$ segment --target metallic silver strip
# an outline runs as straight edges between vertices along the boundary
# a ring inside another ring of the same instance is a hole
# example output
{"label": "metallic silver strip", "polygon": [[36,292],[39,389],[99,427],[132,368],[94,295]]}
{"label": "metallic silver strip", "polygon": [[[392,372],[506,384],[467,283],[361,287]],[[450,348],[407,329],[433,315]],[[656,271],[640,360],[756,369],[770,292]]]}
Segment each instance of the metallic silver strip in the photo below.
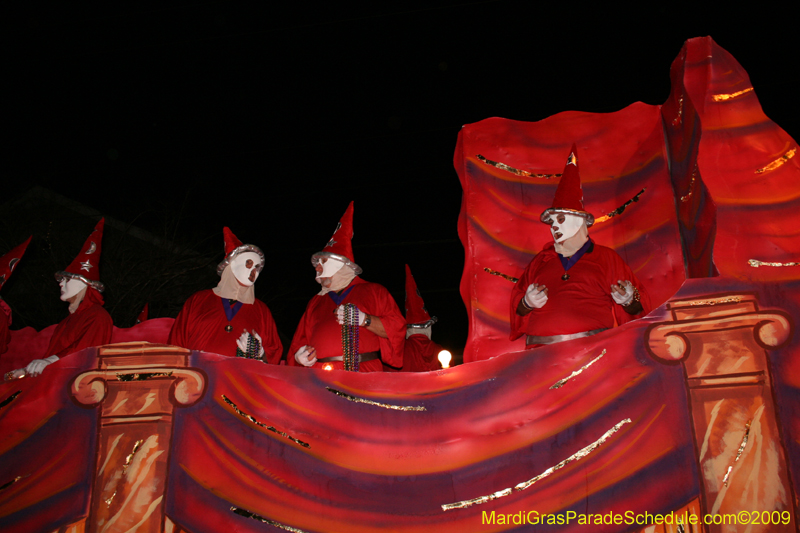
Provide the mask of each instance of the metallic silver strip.
{"label": "metallic silver strip", "polygon": [[469,507],[473,505],[481,504],[509,495],[515,491],[525,490],[538,481],[547,477],[571,462],[579,460],[585,457],[605,442],[624,425],[632,421],[628,418],[621,421],[606,432],[597,440],[593,443],[583,448],[563,461],[527,481],[518,484],[511,488],[507,488],[488,495],[449,504],[445,504],[441,506],[444,511]]}
{"label": "metallic silver strip", "polygon": [[517,283],[520,279],[508,275],[498,271],[496,271],[488,267],[484,267],[484,271],[492,275],[498,276],[503,278],[513,283]]}
{"label": "metallic silver strip", "polygon": [[756,268],[763,266],[779,267],[800,266],[800,262],[789,262],[785,263],[777,262],[764,262],[757,260],[753,259],[749,259],[748,262],[749,266]]}
{"label": "metallic silver strip", "polygon": [[405,411],[426,411],[425,406],[403,406],[381,403],[366,399],[353,396],[329,387],[326,387],[327,390],[350,401],[357,403],[362,403],[394,410]]}
{"label": "metallic silver strip", "polygon": [[568,377],[564,378],[553,384],[550,388],[550,390],[558,389],[566,383],[571,379],[582,373],[582,372],[593,364],[607,353],[607,349],[603,349],[600,355],[595,358],[591,361],[576,371],[573,371]]}
{"label": "metallic silver strip", "polygon": [[232,506],[230,510],[239,515],[248,518],[250,518],[292,533],[309,533],[304,530],[283,524],[263,517],[259,515],[243,509]]}
{"label": "metallic silver strip", "polygon": [[570,340],[591,336],[606,330],[608,328],[599,328],[599,329],[571,334],[548,336],[536,336],[528,335],[526,338],[526,346],[537,344],[553,344]]}
{"label": "metallic silver strip", "polygon": [[753,87],[750,87],[733,93],[723,94],[714,94],[712,97],[713,101],[717,102],[730,100],[736,98],[740,96],[748,93],[754,90]]}
{"label": "metallic silver strip", "polygon": [[438,321],[438,318],[434,316],[429,320],[425,322],[421,323],[407,324],[406,328],[413,329],[424,329],[430,327]]}
{"label": "metallic silver strip", "polygon": [[[737,303],[742,301],[744,299],[741,297],[731,297],[727,298],[714,300],[707,300],[693,301],[689,302],[689,306],[710,306],[731,303]],[[682,308],[677,307],[673,310],[678,310]]]}
{"label": "metallic silver strip", "polygon": [[519,176],[549,179],[556,177],[561,177],[562,173],[553,174],[533,173],[529,171],[522,170],[511,167],[503,163],[490,160],[479,154],[476,154],[477,159],[486,164],[506,171]]}
{"label": "metallic silver strip", "polygon": [[163,377],[171,377],[173,373],[171,370],[167,372],[157,373],[130,373],[126,374],[122,373],[116,373],[117,380],[125,382],[130,381],[142,381],[154,378]]}
{"label": "metallic silver strip", "polygon": [[346,257],[342,255],[329,252],[318,252],[313,254],[311,258],[312,265],[316,266],[317,262],[316,262],[318,258],[328,257],[336,259],[342,262],[346,265],[351,267],[355,272],[356,275],[360,275],[363,271],[360,266],[355,263]]}
{"label": "metallic silver strip", "polygon": [[[372,352],[369,352],[358,354],[359,362],[365,362],[377,359],[380,357],[380,351],[376,351]],[[318,358],[317,362],[323,363],[330,362],[340,362],[344,361],[344,356],[334,356],[330,357]]]}
{"label": "metallic silver strip", "polygon": [[[122,466],[122,476],[124,476],[134,457],[145,440],[141,439],[135,442],[131,452],[126,458],[125,462]],[[109,498],[105,499],[104,501],[109,508],[112,504],[114,499],[117,494],[118,490],[116,488]],[[120,479],[117,480],[117,486],[119,486]]]}
{"label": "metallic silver strip", "polygon": [[260,422],[254,417],[240,410],[236,404],[234,403],[223,394],[221,396],[224,401],[231,406],[236,413],[242,417],[257,425],[282,436],[304,447],[309,448],[310,445],[291,436],[284,432],[278,430],[272,426],[268,426]]}
{"label": "metallic silver strip", "polygon": [[98,281],[89,280],[89,279],[79,274],[76,274],[64,271],[59,271],[55,273],[55,277],[56,281],[60,282],[62,278],[77,279],[92,287],[102,293],[106,287],[102,282]]}
{"label": "metallic silver strip", "polygon": [[0,408],[4,407],[14,401],[18,396],[21,392],[21,390],[19,390],[12,394],[0,403]]}
{"label": "metallic silver strip", "polygon": [[698,171],[697,163],[696,162],[692,173],[690,182],[687,194],[680,198],[681,202],[686,202],[692,197],[696,180],[697,171]]}
{"label": "metallic silver strip", "polygon": [[781,166],[795,155],[797,151],[797,148],[793,148],[788,151],[783,155],[774,161],[764,167],[760,168],[755,171],[756,174],[760,174],[774,170]]}
{"label": "metallic silver strip", "polygon": [[595,220],[595,223],[600,223],[623,213],[628,206],[635,202],[638,202],[641,195],[645,192],[646,188],[643,188],[640,192],[616,209],[606,215],[600,217]]}
{"label": "metallic silver strip", "polygon": [[265,256],[262,250],[257,246],[249,244],[244,244],[244,245],[237,247],[220,262],[217,267],[217,273],[220,277],[224,270],[230,263],[235,258],[242,253],[251,252],[258,254],[261,259],[261,265],[256,269],[259,273],[262,271],[265,260]]}
{"label": "metallic silver strip", "polygon": [[27,476],[17,476],[13,479],[1,485],[0,486],[0,491],[4,490],[20,480],[21,479],[22,479],[31,475],[29,473]]}
{"label": "metallic silver strip", "polygon": [[747,421],[746,428],[744,436],[739,448],[738,448],[736,456],[732,464],[728,468],[723,480],[724,486],[728,487],[728,482],[729,476],[735,464],[740,458],[747,444],[751,425],[751,421]]}

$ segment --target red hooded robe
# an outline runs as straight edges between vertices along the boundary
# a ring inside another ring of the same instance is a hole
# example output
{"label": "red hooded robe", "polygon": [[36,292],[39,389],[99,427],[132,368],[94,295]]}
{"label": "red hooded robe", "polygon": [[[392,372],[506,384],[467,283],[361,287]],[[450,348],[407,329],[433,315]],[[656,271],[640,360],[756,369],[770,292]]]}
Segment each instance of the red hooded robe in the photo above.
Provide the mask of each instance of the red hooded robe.
{"label": "red hooded robe", "polygon": [[[345,291],[353,287],[341,303],[353,303],[363,312],[380,318],[388,337],[384,339],[362,327],[358,328],[359,334],[359,354],[380,350],[380,358],[360,363],[359,372],[368,372],[383,371],[381,360],[392,366],[399,367],[403,366],[403,350],[406,328],[406,321],[393,298],[386,288],[376,283],[370,283],[356,276]],[[295,333],[289,349],[288,364],[299,367],[293,356],[301,346],[308,345],[315,348],[317,358],[343,356],[341,327],[337,321],[334,313],[338,306],[330,296],[317,294],[311,299]],[[329,363],[333,369],[344,370],[344,362],[338,361]],[[322,365],[317,363],[312,368],[318,368]]]}
{"label": "red hooded robe", "polygon": [[[595,243],[568,271],[569,279],[563,281],[564,269],[551,241],[530,263],[512,290],[510,303],[511,331],[510,339],[514,340],[523,335],[549,336],[578,333],[598,329],[607,329],[644,316],[651,310],[651,304],[646,291],[631,269],[614,250]],[[643,312],[635,316],[627,313],[611,298],[611,286],[620,280],[629,280],[639,291]],[[542,308],[534,309],[525,316],[518,316],[516,310],[529,285],[534,283],[546,285],[548,292],[548,300]]]}
{"label": "red hooded robe", "polygon": [[[257,299],[251,304],[243,304],[230,322],[227,319],[222,298],[209,289],[194,294],[186,302],[174,323],[169,336],[169,344],[189,349],[209,352],[232,357],[236,356],[237,340],[245,330],[258,333],[261,338],[264,351],[264,361],[273,364],[279,364],[282,353],[282,346],[273,317],[266,304]],[[229,332],[224,329],[229,323],[233,329]]]}
{"label": "red hooded robe", "polygon": [[76,311],[68,316],[58,324],[51,338],[49,346],[43,357],[54,355],[62,357],[89,347],[104,345],[110,343],[113,326],[113,322],[109,314],[102,306],[104,301],[100,292],[88,285],[85,296]]}

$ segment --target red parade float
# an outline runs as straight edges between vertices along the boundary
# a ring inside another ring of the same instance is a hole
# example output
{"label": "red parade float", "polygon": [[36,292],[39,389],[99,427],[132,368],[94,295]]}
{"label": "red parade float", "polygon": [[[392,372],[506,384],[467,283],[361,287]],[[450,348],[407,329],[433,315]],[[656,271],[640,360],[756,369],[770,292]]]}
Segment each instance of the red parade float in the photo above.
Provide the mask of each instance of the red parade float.
{"label": "red parade float", "polygon": [[[467,256],[460,289],[469,314],[470,332],[462,366],[425,373],[349,373],[270,365],[165,345],[172,319],[149,319],[128,330],[113,329],[112,344],[80,351],[51,364],[43,377],[14,380],[0,384],[0,529],[10,532],[235,531],[507,531],[678,531],[675,521],[697,516],[701,523],[680,524],[688,531],[762,531],[795,531],[800,460],[800,346],[792,328],[800,314],[799,257],[800,177],[796,142],[764,115],[745,69],[708,37],[688,41],[672,65],[672,94],[661,107],[636,103],[609,115],[567,111],[532,124],[492,118],[462,128],[453,159],[464,191],[458,229]],[[509,341],[508,299],[515,280],[546,241],[538,218],[553,197],[564,158],[573,142],[579,147],[586,208],[596,215],[591,237],[619,253],[647,287],[655,310],[645,317],[590,337],[525,351],[524,339]],[[45,351],[54,326],[38,333],[30,329],[11,332],[9,351],[0,358],[3,372],[18,368]],[[670,524],[652,524],[654,514],[672,516]]]}

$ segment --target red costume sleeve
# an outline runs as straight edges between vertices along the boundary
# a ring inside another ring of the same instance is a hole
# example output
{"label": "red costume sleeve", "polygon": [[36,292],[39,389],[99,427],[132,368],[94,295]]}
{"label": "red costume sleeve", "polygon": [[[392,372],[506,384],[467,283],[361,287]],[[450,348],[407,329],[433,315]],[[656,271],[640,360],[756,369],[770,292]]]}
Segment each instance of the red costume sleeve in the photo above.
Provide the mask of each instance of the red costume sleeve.
{"label": "red costume sleeve", "polygon": [[[510,339],[515,340],[525,334],[542,336],[573,333],[623,324],[647,314],[651,309],[650,300],[646,290],[630,268],[614,250],[597,244],[579,259],[569,272],[571,277],[564,281],[562,277],[564,270],[551,242],[530,263],[512,290],[510,301]],[[630,281],[639,291],[643,312],[631,316],[619,305],[614,302],[611,296],[611,285],[624,280]],[[533,283],[545,284],[549,291],[547,304],[541,309],[535,309],[523,317],[517,314],[517,308],[528,286]]]}
{"label": "red costume sleeve", "polygon": [[311,309],[315,299],[312,299],[309,303],[303,315],[293,336],[287,355],[287,365],[292,366],[301,366],[294,358],[295,353],[302,347],[309,344],[307,331],[308,317],[311,316]]}
{"label": "red costume sleeve", "polygon": [[[43,357],[54,355],[62,357],[89,347],[104,345],[110,343],[113,327],[113,322],[107,311],[99,304],[93,302],[97,299],[86,297],[75,312],[67,317],[59,323],[52,337],[48,348]],[[96,290],[88,288],[87,295]]]}
{"label": "red costume sleeve", "polygon": [[170,331],[168,339],[168,344],[181,347],[188,348],[188,334],[190,325],[191,305],[192,300],[197,295],[192,295],[185,303],[175,320]]}
{"label": "red costume sleeve", "polygon": [[371,298],[369,302],[364,302],[363,307],[359,304],[359,309],[370,315],[379,317],[386,332],[388,338],[380,338],[381,359],[388,365],[399,367],[403,365],[404,346],[406,330],[406,322],[395,301],[386,288],[378,284],[371,283]]}
{"label": "red costume sleeve", "polygon": [[264,361],[271,364],[279,364],[283,351],[282,343],[279,336],[275,322],[267,306],[259,300],[256,300],[256,303],[260,304],[262,319],[262,329],[257,331],[261,337],[264,350]]}
{"label": "red costume sleeve", "polygon": [[[267,306],[259,300],[255,300],[253,304],[244,304],[229,322],[223,306],[222,299],[210,290],[204,290],[193,295],[187,300],[175,321],[169,335],[169,344],[193,350],[199,350],[232,357],[236,356],[237,346],[236,342],[240,335],[245,331],[258,333],[262,340],[262,345],[265,351],[264,360],[269,363],[278,364],[282,354],[282,346],[275,323]],[[231,332],[225,330],[227,325],[231,325]]]}
{"label": "red costume sleeve", "polygon": [[[361,346],[361,353],[380,349],[382,361],[392,366],[401,367],[403,363],[403,349],[405,338],[406,322],[390,293],[381,285],[367,282],[357,277],[351,283],[352,290],[342,302],[355,304],[364,313],[380,318],[388,337],[383,338],[367,331],[362,333]],[[287,357],[288,364],[295,366],[294,355],[299,348],[305,345],[312,345],[317,351],[317,357],[342,356],[340,326],[334,324],[335,318],[333,312],[337,306],[328,295],[316,295],[310,301],[294,335]],[[379,371],[382,367],[379,361],[368,361],[361,369],[365,371]]]}
{"label": "red costume sleeve", "polygon": [[515,340],[525,334],[523,317],[517,314],[517,307],[524,296],[528,287],[533,281],[534,274],[541,262],[542,254],[540,253],[535,256],[512,289],[510,304],[510,340]]}
{"label": "red costume sleeve", "polygon": [[613,305],[613,312],[617,324],[621,325],[636,319],[646,316],[652,309],[650,299],[646,289],[638,279],[628,265],[616,254],[618,260],[615,264],[615,270],[611,279],[613,284],[620,280],[626,281],[630,281],[639,292],[640,300],[643,310],[638,315],[632,315],[626,312],[621,305],[617,304]]}

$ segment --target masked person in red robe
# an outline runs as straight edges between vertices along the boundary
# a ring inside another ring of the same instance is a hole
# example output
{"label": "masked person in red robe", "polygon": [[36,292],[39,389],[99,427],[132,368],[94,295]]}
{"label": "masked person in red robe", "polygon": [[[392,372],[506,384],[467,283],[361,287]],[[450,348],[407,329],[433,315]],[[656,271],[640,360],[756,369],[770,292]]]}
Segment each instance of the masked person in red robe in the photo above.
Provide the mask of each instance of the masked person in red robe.
{"label": "masked person in red robe", "polygon": [[255,245],[242,243],[227,226],[223,230],[226,256],[216,269],[221,281],[215,288],[196,293],[187,300],[174,323],[169,336],[169,343],[189,349],[210,352],[227,356],[251,358],[278,365],[282,354],[282,346],[273,317],[267,306],[254,296],[254,285],[266,261],[263,252]]}
{"label": "masked person in red robe", "polygon": [[541,213],[540,220],[549,225],[553,240],[532,260],[513,289],[511,296],[511,341],[527,334],[526,344],[528,348],[593,335],[612,327],[646,315],[651,310],[647,293],[630,268],[614,250],[595,243],[589,238],[588,229],[594,222],[594,216],[584,210],[576,147],[573,145],[555,195],[552,207]]}
{"label": "masked person in red robe", "polygon": [[[16,267],[19,261],[23,256],[31,238],[30,236],[26,241],[11,250],[0,259],[0,289],[4,285]],[[0,354],[5,353],[8,349],[8,344],[10,341],[10,333],[9,328],[12,322],[12,314],[11,309],[5,301],[0,296]]]}
{"label": "masked person in red robe", "polygon": [[102,218],[86,241],[80,253],[65,270],[57,272],[55,276],[60,286],[61,294],[60,299],[69,303],[69,315],[58,324],[51,338],[49,346],[45,353],[49,357],[34,360],[26,366],[25,371],[28,375],[37,376],[49,365],[57,361],[62,357],[89,347],[104,345],[110,343],[114,321],[103,307],[104,301],[101,294],[105,287],[99,279],[99,265],[104,223]]}
{"label": "masked person in red robe", "polygon": [[441,365],[438,359],[438,355],[444,348],[431,340],[432,328],[433,324],[437,322],[437,318],[430,316],[426,309],[422,298],[408,265],[406,265],[405,300],[406,321],[407,325],[404,353],[404,362],[402,372],[424,372],[441,369]]}
{"label": "masked person in red robe", "polygon": [[353,203],[351,202],[331,238],[322,251],[314,254],[310,260],[316,271],[316,280],[321,286],[320,292],[311,299],[294,335],[288,352],[295,355],[289,358],[290,365],[364,372],[383,371],[382,361],[391,366],[400,368],[403,363],[403,347],[405,335],[405,321],[390,293],[381,285],[368,282],[357,276],[363,271],[353,260],[351,241],[353,233]]}

